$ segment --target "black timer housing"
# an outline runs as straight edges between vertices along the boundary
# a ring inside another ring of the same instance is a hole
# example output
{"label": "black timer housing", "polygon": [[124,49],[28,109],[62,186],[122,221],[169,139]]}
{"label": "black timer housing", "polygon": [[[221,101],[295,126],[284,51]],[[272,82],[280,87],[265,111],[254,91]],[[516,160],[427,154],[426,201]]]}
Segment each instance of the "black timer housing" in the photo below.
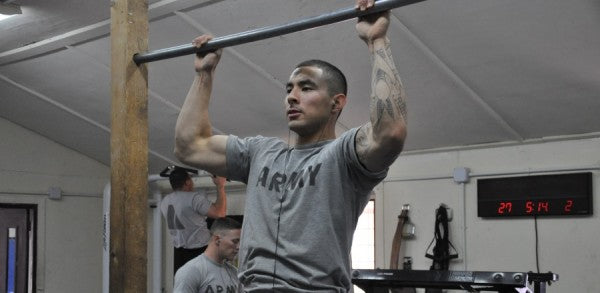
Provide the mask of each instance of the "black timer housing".
{"label": "black timer housing", "polygon": [[578,215],[591,215],[593,207],[592,203],[593,193],[591,171],[582,173],[576,173],[495,178],[477,180],[478,217],[503,217],[540,216],[553,215],[557,216]]}

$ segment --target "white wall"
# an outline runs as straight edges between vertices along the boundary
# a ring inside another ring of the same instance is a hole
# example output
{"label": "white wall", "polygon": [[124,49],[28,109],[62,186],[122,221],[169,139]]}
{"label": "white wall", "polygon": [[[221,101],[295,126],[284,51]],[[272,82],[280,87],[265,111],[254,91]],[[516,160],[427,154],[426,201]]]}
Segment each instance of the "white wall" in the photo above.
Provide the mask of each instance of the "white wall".
{"label": "white wall", "polygon": [[[110,171],[108,167],[1,118],[0,120],[0,203],[17,203],[36,204],[38,209],[36,292],[58,293],[63,292],[101,292],[102,258],[102,189],[109,179]],[[61,200],[50,200],[47,195],[50,186],[61,188],[63,196]]]}
{"label": "white wall", "polygon": [[[102,292],[102,256],[103,202],[102,195],[105,185],[110,179],[110,168],[75,151],[62,146],[0,117],[0,203],[20,203],[37,205],[38,212],[36,292],[56,293],[69,292]],[[172,246],[165,229],[163,221],[162,285],[168,293],[172,291]],[[244,201],[243,185],[232,182],[227,182],[228,203],[227,214],[238,215],[243,213]],[[152,291],[152,252],[153,247],[152,213],[155,209],[149,209],[148,222],[148,274],[148,291]],[[47,196],[49,187],[60,187],[63,197],[59,200],[50,200]],[[210,189],[214,186],[209,178],[199,178],[195,180],[197,186]],[[171,191],[167,179],[158,183],[159,190],[165,194]],[[214,200],[214,188],[209,193],[209,197]]]}
{"label": "white wall", "polygon": [[[509,173],[516,175],[534,174],[544,171],[593,168],[595,197],[600,193],[600,138],[588,139],[424,154],[403,154],[392,167],[386,180],[376,189],[376,267],[389,267],[390,246],[402,204],[411,203],[410,218],[417,228],[417,238],[403,241],[402,255],[413,256],[413,269],[428,269],[432,261],[424,257],[426,247],[433,237],[434,209],[442,202],[453,208],[453,219],[450,223],[450,239],[459,251],[460,259],[450,264],[453,270],[510,271],[535,271],[534,225],[532,219],[481,219],[476,216],[476,179],[486,175]],[[0,120],[0,203],[29,203],[38,205],[38,242],[36,279],[38,292],[101,292],[102,258],[102,191],[110,176],[110,168],[3,119]],[[562,217],[538,218],[540,267],[542,272],[552,271],[560,275],[560,280],[548,288],[548,292],[600,292],[600,282],[596,279],[600,268],[600,250],[595,242],[600,230],[597,197],[594,201],[594,216],[580,218]],[[454,183],[451,171],[456,167],[468,167],[474,176],[465,186]],[[244,205],[244,192],[231,192],[228,214],[240,214]],[[49,200],[46,193],[51,186],[60,187],[63,193],[62,200]],[[163,261],[163,267],[168,275],[169,262]],[[166,257],[170,256],[170,247],[164,245]],[[168,289],[172,280],[162,280]]]}
{"label": "white wall", "polygon": [[[586,217],[538,217],[540,273],[551,271],[559,275],[559,281],[548,288],[548,292],[600,292],[600,283],[597,276],[600,271],[600,249],[597,243],[600,227],[598,200],[600,185],[600,138],[560,141],[511,146],[422,154],[403,154],[392,167],[387,178],[377,191],[376,210],[376,266],[382,268],[389,267],[390,248],[402,204],[411,204],[410,219],[416,226],[416,238],[403,241],[401,255],[413,257],[413,269],[428,270],[432,261],[424,257],[426,248],[434,234],[435,209],[441,202],[453,209],[453,218],[450,224],[450,240],[459,251],[460,259],[451,263],[451,270],[488,271],[510,271],[521,272],[536,271],[534,222],[533,218],[484,219],[477,217],[476,179],[491,176],[500,176],[538,174],[554,171],[559,173],[582,169],[593,173],[594,196],[594,215]],[[454,183],[452,172],[455,167],[466,167],[470,169],[472,177],[465,185]]]}

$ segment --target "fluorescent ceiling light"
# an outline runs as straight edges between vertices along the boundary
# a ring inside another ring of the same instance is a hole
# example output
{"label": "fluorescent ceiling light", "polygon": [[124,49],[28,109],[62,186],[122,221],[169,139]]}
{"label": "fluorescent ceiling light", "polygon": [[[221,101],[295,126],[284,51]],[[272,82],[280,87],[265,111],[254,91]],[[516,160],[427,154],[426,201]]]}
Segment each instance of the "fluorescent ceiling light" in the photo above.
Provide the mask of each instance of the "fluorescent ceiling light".
{"label": "fluorescent ceiling light", "polygon": [[8,18],[15,16],[14,14],[12,15],[8,15],[0,14],[0,21],[1,21]]}
{"label": "fluorescent ceiling light", "polygon": [[15,15],[20,14],[22,13],[21,9],[19,5],[10,3],[11,2],[13,2],[13,0],[0,0],[0,21]]}

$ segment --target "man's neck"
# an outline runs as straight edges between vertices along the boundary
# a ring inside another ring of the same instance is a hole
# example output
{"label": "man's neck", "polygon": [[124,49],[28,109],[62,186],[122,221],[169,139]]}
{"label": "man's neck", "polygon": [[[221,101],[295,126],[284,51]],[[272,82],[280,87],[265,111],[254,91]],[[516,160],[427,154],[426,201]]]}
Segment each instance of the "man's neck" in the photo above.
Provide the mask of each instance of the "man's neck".
{"label": "man's neck", "polygon": [[298,135],[297,142],[296,140],[296,145],[303,145],[315,143],[322,141],[324,141],[331,140],[336,138],[335,131],[335,127],[329,127],[325,128],[320,131],[307,135],[301,136],[303,135]]}
{"label": "man's neck", "polygon": [[218,254],[218,252],[216,248],[209,245],[205,251],[204,254],[205,256],[214,262],[219,264],[223,264],[224,260],[225,259],[220,258]]}

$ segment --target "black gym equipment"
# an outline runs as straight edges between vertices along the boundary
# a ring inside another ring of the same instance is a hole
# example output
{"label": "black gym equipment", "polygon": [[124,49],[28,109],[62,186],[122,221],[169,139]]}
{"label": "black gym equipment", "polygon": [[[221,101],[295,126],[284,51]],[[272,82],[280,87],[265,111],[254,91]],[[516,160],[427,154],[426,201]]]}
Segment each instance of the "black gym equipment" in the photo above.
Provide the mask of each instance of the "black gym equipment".
{"label": "black gym equipment", "polygon": [[518,289],[526,287],[527,283],[534,283],[534,293],[545,293],[545,285],[558,280],[558,275],[550,272],[542,274],[538,273],[479,271],[447,271],[425,270],[355,269],[352,274],[352,283],[362,289],[367,293],[388,293],[389,289],[408,288],[420,288],[453,289],[465,290],[469,292],[475,292],[488,291],[506,293],[515,293]]}

